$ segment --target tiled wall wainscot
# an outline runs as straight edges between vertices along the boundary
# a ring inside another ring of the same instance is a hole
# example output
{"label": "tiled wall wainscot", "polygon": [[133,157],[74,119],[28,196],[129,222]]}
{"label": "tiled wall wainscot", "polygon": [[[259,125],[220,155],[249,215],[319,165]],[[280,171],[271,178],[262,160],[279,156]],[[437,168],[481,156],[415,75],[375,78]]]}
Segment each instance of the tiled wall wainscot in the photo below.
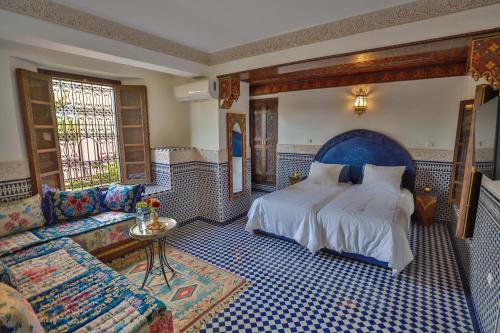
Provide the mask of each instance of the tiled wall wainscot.
{"label": "tiled wall wainscot", "polygon": [[452,206],[448,202],[448,192],[451,174],[452,164],[449,162],[421,161],[417,160],[415,162],[416,167],[415,192],[421,192],[424,188],[428,186],[432,187],[434,192],[438,195],[438,211],[436,217],[437,219],[445,221],[450,221],[452,217]]}
{"label": "tiled wall wainscot", "polygon": [[481,189],[475,227],[472,239],[470,241],[471,246],[470,251],[470,287],[477,316],[482,332],[487,333],[494,333],[500,331],[500,197],[488,190],[486,187],[482,186]]}
{"label": "tiled wall wainscot", "polygon": [[[150,192],[152,196],[156,197],[163,203],[159,211],[160,215],[174,218],[180,222],[184,223],[199,219],[214,223],[228,223],[245,214],[251,205],[251,163],[249,158],[247,162],[247,183],[246,193],[234,200],[229,200],[228,175],[228,162],[220,162],[217,153],[207,155],[207,152],[200,153],[192,148],[157,149],[155,155],[155,163],[153,163],[153,174],[161,175],[167,170],[171,171],[169,176],[156,177],[155,182],[152,188],[167,186],[168,190],[158,193]],[[210,162],[202,161],[206,155],[215,156]],[[162,181],[167,180],[166,184],[157,182]]]}
{"label": "tiled wall wainscot", "polygon": [[20,179],[4,181],[0,181],[0,202],[7,202],[24,198],[29,197],[32,193],[31,178],[23,178],[25,179]]}

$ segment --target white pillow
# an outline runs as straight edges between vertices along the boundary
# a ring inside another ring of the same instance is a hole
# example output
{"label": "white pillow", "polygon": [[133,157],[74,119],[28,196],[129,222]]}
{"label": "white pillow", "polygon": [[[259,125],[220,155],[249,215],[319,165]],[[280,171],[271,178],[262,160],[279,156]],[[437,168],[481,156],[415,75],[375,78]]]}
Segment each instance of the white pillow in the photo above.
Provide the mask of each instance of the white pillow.
{"label": "white pillow", "polygon": [[405,166],[396,166],[392,167],[386,166],[377,166],[369,164],[365,164],[363,170],[363,180],[361,186],[368,188],[389,191],[395,193],[401,193],[401,187],[402,177],[406,168]]}
{"label": "white pillow", "polygon": [[328,164],[322,163],[315,161],[311,165],[310,171],[308,177],[308,181],[318,185],[331,186],[338,186],[339,181],[339,177],[344,165],[338,164]]}

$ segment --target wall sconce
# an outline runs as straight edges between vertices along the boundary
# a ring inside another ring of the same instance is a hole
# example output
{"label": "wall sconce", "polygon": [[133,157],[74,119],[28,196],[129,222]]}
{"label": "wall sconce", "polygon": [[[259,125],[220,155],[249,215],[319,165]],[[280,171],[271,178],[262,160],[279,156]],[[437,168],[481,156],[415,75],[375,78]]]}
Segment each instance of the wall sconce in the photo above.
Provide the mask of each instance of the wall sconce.
{"label": "wall sconce", "polygon": [[354,102],[354,111],[359,117],[366,112],[367,106],[367,95],[365,91],[361,88],[356,92]]}

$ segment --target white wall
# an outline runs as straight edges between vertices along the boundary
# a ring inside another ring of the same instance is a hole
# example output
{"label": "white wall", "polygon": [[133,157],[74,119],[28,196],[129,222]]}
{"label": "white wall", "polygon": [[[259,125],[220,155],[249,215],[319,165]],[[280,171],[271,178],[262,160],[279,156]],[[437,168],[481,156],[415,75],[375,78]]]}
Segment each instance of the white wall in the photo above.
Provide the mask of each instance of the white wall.
{"label": "white wall", "polygon": [[179,146],[190,146],[190,128],[189,107],[176,101],[173,94],[173,86],[184,83],[187,79],[99,60],[44,49],[0,40],[0,161],[21,161],[27,159],[22,121],[15,72],[16,67],[36,71],[39,67],[81,74],[85,74],[121,80],[123,84],[137,84],[146,85],[148,90],[149,119],[150,127],[150,139],[152,147]]}
{"label": "white wall", "polygon": [[363,85],[368,92],[368,112],[359,117],[352,112],[354,93],[360,86],[331,88],[290,92],[278,94],[278,144],[307,144],[322,145],[330,138],[347,130],[364,128],[381,132],[398,141],[407,148],[427,148],[431,142],[436,149],[453,149],[460,101],[473,98],[476,83],[469,76],[458,77]]}
{"label": "white wall", "polygon": [[219,109],[217,100],[198,102],[190,102],[190,129],[191,145],[199,149],[216,150],[223,150],[227,148],[226,117],[227,113],[241,113],[246,115],[247,147],[249,144],[249,84],[245,82],[240,82],[240,96],[238,100],[234,102],[230,110],[223,109]]}
{"label": "white wall", "polygon": [[200,149],[215,150],[219,150],[219,119],[218,114],[219,112],[217,100],[207,100],[209,101],[189,102],[190,112],[190,140],[192,146]]}

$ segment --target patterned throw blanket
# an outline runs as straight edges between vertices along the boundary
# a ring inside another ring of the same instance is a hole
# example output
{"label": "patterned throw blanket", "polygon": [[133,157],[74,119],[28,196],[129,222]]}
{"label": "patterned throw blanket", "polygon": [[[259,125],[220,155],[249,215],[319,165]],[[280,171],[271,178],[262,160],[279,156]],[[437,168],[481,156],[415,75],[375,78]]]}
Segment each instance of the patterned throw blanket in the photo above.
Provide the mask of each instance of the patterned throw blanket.
{"label": "patterned throw blanket", "polygon": [[134,332],[149,326],[149,332],[171,332],[171,316],[163,302],[157,300],[149,293],[132,284],[126,277],[103,264],[69,238],[61,238],[56,240],[16,252],[15,255],[8,255],[1,259],[12,271],[16,277],[19,291],[31,304],[45,330],[52,332],[98,332],[107,331]]}
{"label": "patterned throw blanket", "polygon": [[41,227],[20,233],[0,238],[0,257],[7,255],[34,245],[65,237],[70,237],[84,233],[110,225],[111,225],[135,218],[135,214],[120,212],[108,212],[78,220],[55,224],[56,225]]}

